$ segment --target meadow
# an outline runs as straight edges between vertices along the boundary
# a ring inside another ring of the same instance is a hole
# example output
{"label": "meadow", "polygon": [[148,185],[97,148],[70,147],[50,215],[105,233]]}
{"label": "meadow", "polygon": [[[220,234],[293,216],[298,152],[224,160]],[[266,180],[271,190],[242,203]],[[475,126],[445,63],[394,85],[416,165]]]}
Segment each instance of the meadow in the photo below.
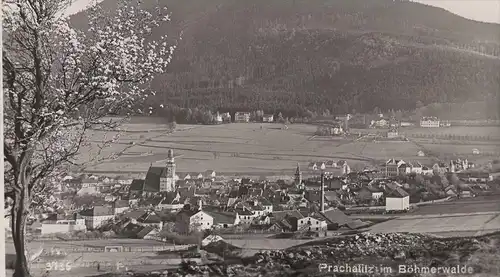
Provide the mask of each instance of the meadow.
{"label": "meadow", "polygon": [[[168,125],[141,123],[129,123],[122,127],[128,132],[122,132],[118,140],[101,151],[102,156],[108,156],[113,153],[120,153],[116,157],[92,166],[86,167],[86,171],[94,173],[122,174],[134,174],[145,173],[150,165],[164,165],[168,149],[174,150],[178,172],[202,172],[210,169],[220,173],[250,175],[285,175],[293,173],[298,162],[305,171],[310,161],[346,160],[351,166],[373,164],[393,157],[426,162],[426,158],[416,157],[419,147],[412,142],[392,141],[370,142],[338,137],[315,137],[316,126],[303,124],[291,124],[288,129],[283,129],[281,124],[236,123],[221,125],[178,125],[174,133],[158,130]],[[97,153],[97,144],[102,141],[106,134],[108,139],[116,134],[94,131],[91,135],[93,145],[82,151],[82,160]]]}
{"label": "meadow", "polygon": [[369,232],[376,233],[389,233],[398,232],[421,233],[428,233],[439,234],[449,236],[456,235],[460,233],[470,233],[483,234],[489,232],[493,232],[500,231],[500,213],[489,213],[487,214],[467,214],[445,215],[439,215],[433,216],[429,215],[419,216],[404,216],[378,224],[377,224],[370,228]]}

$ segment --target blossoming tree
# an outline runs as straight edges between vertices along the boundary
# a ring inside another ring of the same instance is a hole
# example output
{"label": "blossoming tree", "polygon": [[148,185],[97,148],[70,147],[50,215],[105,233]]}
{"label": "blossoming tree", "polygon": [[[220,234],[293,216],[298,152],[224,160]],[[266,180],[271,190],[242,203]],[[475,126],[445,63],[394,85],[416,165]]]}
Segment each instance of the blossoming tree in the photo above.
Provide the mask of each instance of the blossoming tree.
{"label": "blossoming tree", "polygon": [[159,8],[150,13],[141,8],[140,1],[119,0],[117,8],[112,14],[103,10],[98,5],[88,9],[89,29],[84,31],[73,29],[63,14],[72,0],[12,0],[4,5],[3,85],[4,95],[4,130],[5,196],[13,201],[10,215],[13,240],[17,254],[14,276],[31,276],[25,252],[25,227],[27,218],[33,201],[47,189],[47,185],[64,167],[73,162],[82,145],[86,141],[85,132],[99,123],[103,128],[111,127],[102,119],[108,115],[137,104],[151,93],[147,86],[154,76],[163,73],[170,62],[175,46],[170,46],[165,35],[158,41],[149,40],[149,34],[163,22],[170,20],[166,10]]}

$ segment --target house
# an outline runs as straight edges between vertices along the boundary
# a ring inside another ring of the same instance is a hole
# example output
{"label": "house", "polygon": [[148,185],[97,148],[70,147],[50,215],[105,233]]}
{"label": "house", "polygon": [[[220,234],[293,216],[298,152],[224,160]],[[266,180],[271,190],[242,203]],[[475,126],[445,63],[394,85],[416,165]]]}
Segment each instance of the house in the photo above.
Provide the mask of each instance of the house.
{"label": "house", "polygon": [[225,112],[227,113],[222,113],[221,115],[223,123],[224,122],[231,122],[231,116],[229,112]]}
{"label": "house", "polygon": [[184,207],[184,203],[181,202],[181,197],[178,191],[174,192],[170,192],[165,194],[165,195],[159,202],[156,206],[157,209],[162,210],[167,210],[176,211],[180,210]]}
{"label": "house", "polygon": [[374,128],[385,128],[389,126],[389,120],[382,118],[377,120],[372,120],[370,125]]}
{"label": "house", "polygon": [[420,127],[427,128],[439,128],[440,126],[440,120],[436,117],[422,117],[422,119],[420,121]]}
{"label": "house", "polygon": [[472,154],[475,155],[479,155],[480,153],[480,152],[477,148],[473,148],[475,149],[472,149]]}
{"label": "house", "polygon": [[136,221],[138,225],[145,226],[149,226],[154,228],[160,230],[162,229],[163,225],[161,218],[154,212],[146,212],[140,216]]}
{"label": "house", "polygon": [[325,170],[326,168],[326,164],[323,162],[311,162],[310,164],[309,162],[308,168],[312,170]]}
{"label": "house", "polygon": [[402,211],[409,210],[410,205],[409,200],[409,194],[404,190],[400,187],[396,187],[396,188],[389,192],[386,196],[386,211]]}
{"label": "house", "polygon": [[305,217],[298,220],[297,225],[297,231],[326,231],[327,229],[327,221],[323,218],[318,216],[312,215]]}
{"label": "house", "polygon": [[351,229],[357,229],[366,225],[367,224],[358,220],[354,220],[350,218],[343,212],[337,209],[329,209],[322,212],[315,213],[315,216],[322,218],[327,221],[327,230],[336,230],[342,227],[347,227]]}
{"label": "house", "polygon": [[414,125],[413,123],[405,121],[401,121],[400,124],[401,127],[410,127]]}
{"label": "house", "polygon": [[483,183],[485,183],[489,181],[493,181],[493,177],[490,173],[486,172],[460,172],[456,174],[459,178],[468,182]]}
{"label": "house", "polygon": [[82,231],[86,232],[87,228],[85,224],[85,219],[78,214],[75,214],[68,216],[60,214],[51,215],[41,223],[41,233],[42,235],[58,233],[70,233],[74,231]]}
{"label": "house", "polygon": [[206,230],[213,228],[214,224],[214,218],[206,212],[201,210],[200,211],[196,211],[186,209],[179,211],[176,216],[175,229],[177,233],[182,234],[187,234],[193,231],[197,231]]}
{"label": "house", "polygon": [[328,168],[335,168],[337,167],[337,163],[335,161],[331,160],[325,162],[325,167]]}
{"label": "house", "polygon": [[401,160],[389,159],[385,164],[385,175],[388,177],[403,175],[411,173],[411,166],[407,165],[405,161]]}
{"label": "house", "polygon": [[422,173],[420,174],[427,175],[432,175],[433,173],[433,169],[429,167],[425,166],[422,166]]}
{"label": "house", "polygon": [[113,212],[115,215],[120,214],[130,209],[129,202],[128,200],[124,200],[116,199],[112,204]]}
{"label": "house", "polygon": [[447,164],[440,162],[436,163],[435,163],[432,168],[433,172],[437,172],[439,174],[445,174],[449,169]]}
{"label": "house", "polygon": [[363,186],[358,192],[358,197],[363,200],[376,200],[380,199],[383,195],[383,191],[382,190],[377,188],[378,187],[370,186]]}
{"label": "house", "polygon": [[266,114],[264,115],[263,116],[263,122],[271,123],[274,122],[274,116],[271,114]]}
{"label": "house", "polygon": [[399,134],[397,130],[396,129],[392,129],[388,131],[387,134],[387,138],[391,139],[396,138],[400,137],[399,136]]}
{"label": "house", "polygon": [[223,123],[223,119],[222,115],[218,112],[217,111],[215,118],[214,117],[215,123],[219,124],[222,123]]}
{"label": "house", "polygon": [[257,214],[248,210],[238,209],[237,212],[239,219],[240,223],[245,224],[251,224],[258,216]]}
{"label": "house", "polygon": [[216,172],[213,170],[206,170],[203,175],[203,177],[209,179],[214,180],[216,177]]}
{"label": "house", "polygon": [[425,153],[421,150],[420,149],[417,153],[417,156],[420,157],[424,157],[425,155]]}
{"label": "house", "polygon": [[114,218],[114,211],[112,207],[108,206],[95,206],[95,207],[81,211],[80,213],[81,217],[85,220],[85,225],[88,227],[86,228],[92,230],[101,226],[104,222]]}
{"label": "house", "polygon": [[466,198],[475,197],[475,195],[471,188],[467,187],[468,188],[464,188],[460,190],[460,198]]}
{"label": "house", "polygon": [[134,178],[130,177],[123,176],[119,176],[119,177],[115,179],[118,184],[123,185],[129,185],[133,182]]}
{"label": "house", "polygon": [[205,212],[210,215],[213,219],[213,224],[215,228],[227,228],[232,227],[239,224],[240,223],[238,213],[225,212],[207,211]]}
{"label": "house", "polygon": [[422,169],[423,167],[421,163],[419,162],[411,162],[413,163],[408,163],[408,164],[410,167],[410,173],[418,174],[422,174]]}
{"label": "house", "polygon": [[451,127],[451,122],[447,120],[443,121],[440,121],[440,127]]}
{"label": "house", "polygon": [[99,181],[97,179],[89,178],[87,179],[83,179],[81,182],[82,188],[97,187],[99,185]]}
{"label": "house", "polygon": [[250,120],[250,113],[248,112],[236,112],[235,115],[235,122],[246,123],[248,123]]}

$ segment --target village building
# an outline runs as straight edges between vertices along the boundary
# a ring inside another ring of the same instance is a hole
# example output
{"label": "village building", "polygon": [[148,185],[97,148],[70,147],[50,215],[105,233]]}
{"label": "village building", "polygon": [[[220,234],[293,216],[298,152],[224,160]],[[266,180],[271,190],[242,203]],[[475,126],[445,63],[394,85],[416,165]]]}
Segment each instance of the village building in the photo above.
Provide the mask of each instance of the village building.
{"label": "village building", "polygon": [[404,190],[400,187],[396,187],[396,188],[390,191],[386,196],[386,211],[402,211],[409,210],[410,205],[409,198],[409,194]]}
{"label": "village building", "polygon": [[130,209],[129,201],[127,200],[121,200],[117,199],[113,202],[112,206],[114,215],[119,214],[120,214]]}
{"label": "village building", "polygon": [[235,122],[244,123],[248,123],[250,120],[250,113],[248,112],[236,112],[235,115]]}
{"label": "village building", "polygon": [[420,127],[427,128],[438,128],[442,125],[440,125],[440,120],[436,117],[422,117],[422,118],[420,121]]}
{"label": "village building", "polygon": [[411,168],[406,162],[402,160],[390,159],[385,164],[385,176],[387,177],[391,177],[408,174],[411,173]]}
{"label": "village building", "polygon": [[89,230],[93,230],[99,227],[105,222],[113,218],[114,218],[114,212],[112,207],[110,206],[95,206],[95,207],[81,211],[80,213],[81,217],[85,220],[85,224]]}
{"label": "village building", "polygon": [[388,131],[387,134],[387,138],[392,139],[397,138],[399,137],[399,133],[398,133],[397,129],[392,129]]}
{"label": "village building", "polygon": [[85,219],[78,214],[73,214],[68,216],[61,214],[52,214],[46,219],[42,221],[41,226],[41,235],[60,233],[70,233],[76,231],[82,231],[86,232],[87,228],[85,224]]}
{"label": "village building", "polygon": [[263,116],[263,122],[271,123],[274,122],[274,115],[270,114],[266,114],[264,115]]}

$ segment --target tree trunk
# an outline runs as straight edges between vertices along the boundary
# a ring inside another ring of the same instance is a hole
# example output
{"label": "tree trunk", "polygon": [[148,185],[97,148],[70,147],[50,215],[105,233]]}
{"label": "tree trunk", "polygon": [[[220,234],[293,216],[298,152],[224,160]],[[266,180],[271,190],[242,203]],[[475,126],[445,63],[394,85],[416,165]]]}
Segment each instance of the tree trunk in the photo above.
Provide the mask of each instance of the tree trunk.
{"label": "tree trunk", "polygon": [[29,271],[28,262],[25,253],[26,248],[25,243],[25,233],[26,221],[29,210],[28,211],[29,205],[27,191],[27,187],[21,191],[22,192],[17,194],[14,203],[11,214],[12,232],[13,240],[16,252],[15,271],[13,277],[27,277],[31,276]]}

